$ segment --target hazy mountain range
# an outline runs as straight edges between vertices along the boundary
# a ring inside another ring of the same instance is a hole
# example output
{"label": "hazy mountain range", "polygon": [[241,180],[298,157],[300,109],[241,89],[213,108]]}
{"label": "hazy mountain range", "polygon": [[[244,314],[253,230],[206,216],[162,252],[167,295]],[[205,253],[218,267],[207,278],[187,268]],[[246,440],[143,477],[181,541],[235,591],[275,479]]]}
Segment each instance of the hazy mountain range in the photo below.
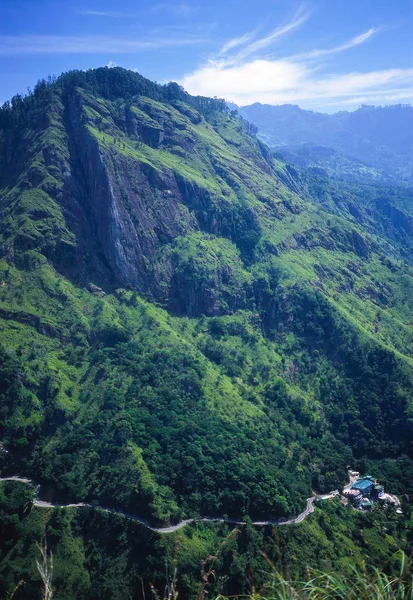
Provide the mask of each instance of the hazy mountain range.
{"label": "hazy mountain range", "polygon": [[353,112],[340,111],[334,114],[328,114],[304,110],[295,105],[272,106],[256,103],[248,106],[235,107],[241,116],[258,127],[260,138],[271,148],[277,150],[289,160],[305,166],[315,166],[325,168],[327,172],[352,177],[356,175],[365,180],[385,179],[400,183],[411,183],[413,175],[413,107],[409,105],[397,105],[381,107],[363,106]]}

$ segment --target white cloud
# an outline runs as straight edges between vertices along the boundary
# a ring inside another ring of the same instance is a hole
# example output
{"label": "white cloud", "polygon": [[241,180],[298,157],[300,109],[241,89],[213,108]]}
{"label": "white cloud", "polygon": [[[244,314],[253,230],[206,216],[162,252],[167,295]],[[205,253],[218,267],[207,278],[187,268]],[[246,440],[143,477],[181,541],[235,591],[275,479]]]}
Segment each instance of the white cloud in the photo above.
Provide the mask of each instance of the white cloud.
{"label": "white cloud", "polygon": [[255,60],[241,65],[228,67],[217,64],[208,65],[183,78],[180,82],[190,93],[208,96],[219,96],[240,103],[248,103],[250,98],[271,95],[277,96],[300,85],[306,76],[305,72],[300,65],[286,61]]}
{"label": "white cloud", "polygon": [[347,101],[357,95],[385,99],[386,96],[396,93],[405,99],[413,99],[413,69],[390,69],[365,73],[350,73],[342,75],[333,74],[321,76],[313,69],[302,63],[286,60],[254,60],[241,65],[228,67],[216,65],[208,65],[183,78],[180,82],[188,92],[195,94],[223,97],[240,105],[245,105],[257,102],[272,104],[297,103],[303,106],[312,107],[322,106],[333,102],[337,104]]}
{"label": "white cloud", "polygon": [[119,67],[120,65],[117,63],[113,61],[108,61],[110,62],[105,65],[109,68]]}
{"label": "white cloud", "polygon": [[179,82],[189,93],[210,96],[219,96],[243,106],[256,102],[272,104],[296,103],[309,108],[316,108],[344,104],[358,104],[370,101],[374,103],[393,101],[413,101],[413,69],[386,69],[363,73],[355,72],[340,74],[325,71],[325,66],[315,60],[334,55],[362,45],[372,38],[380,29],[374,27],[342,44],[328,49],[317,49],[283,58],[272,58],[271,55],[262,56],[262,50],[268,47],[281,36],[291,32],[305,22],[309,15],[299,15],[289,23],[272,31],[269,35],[252,41],[253,34],[249,33],[230,40],[221,48],[220,52],[194,71],[181,78]]}

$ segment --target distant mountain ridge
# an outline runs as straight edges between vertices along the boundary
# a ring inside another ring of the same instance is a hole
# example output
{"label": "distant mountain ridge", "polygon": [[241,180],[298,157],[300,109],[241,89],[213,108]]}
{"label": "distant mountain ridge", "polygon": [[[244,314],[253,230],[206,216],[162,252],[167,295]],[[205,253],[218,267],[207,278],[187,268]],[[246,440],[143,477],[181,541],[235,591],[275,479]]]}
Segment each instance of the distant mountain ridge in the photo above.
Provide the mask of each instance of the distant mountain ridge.
{"label": "distant mountain ridge", "polygon": [[[331,115],[302,109],[298,106],[289,104],[274,106],[256,103],[251,105],[237,108],[240,115],[258,127],[260,138],[272,148],[276,148],[282,152],[287,151],[291,160],[291,152],[300,154],[300,164],[304,159],[300,149],[306,145],[306,166],[312,166],[311,161],[319,161],[319,151],[314,147],[326,147],[331,148],[346,158],[361,161],[368,167],[382,171],[382,177],[394,177],[401,182],[411,182],[413,178],[413,107],[409,105],[394,105],[379,107],[364,105],[354,112],[342,111]],[[372,178],[378,177],[376,172]]]}

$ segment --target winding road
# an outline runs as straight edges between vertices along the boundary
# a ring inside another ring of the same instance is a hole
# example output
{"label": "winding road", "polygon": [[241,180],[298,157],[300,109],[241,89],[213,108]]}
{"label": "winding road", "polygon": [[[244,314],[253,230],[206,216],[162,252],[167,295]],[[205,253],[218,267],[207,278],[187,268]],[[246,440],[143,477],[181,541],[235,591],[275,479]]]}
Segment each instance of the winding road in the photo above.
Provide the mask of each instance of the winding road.
{"label": "winding road", "polygon": [[[165,534],[175,532],[189,524],[197,522],[214,522],[219,523],[225,522],[230,524],[239,525],[245,524],[243,520],[206,517],[191,518],[182,521],[174,525],[163,527],[156,527],[144,518],[122,511],[115,510],[107,507],[94,507],[95,509],[114,514],[123,516],[139,523],[153,532]],[[326,500],[339,496],[338,489],[327,494],[321,495],[315,495],[307,499],[306,509],[297,516],[290,519],[279,519],[263,521],[251,521],[254,526],[282,525],[291,525],[301,523],[310,514],[314,511],[314,503],[318,500]],[[56,504],[39,499],[40,485],[34,480],[25,477],[15,476],[0,478],[0,483],[6,481],[15,481],[32,485],[37,489],[36,496],[33,500],[33,505],[37,507],[49,509],[57,506],[64,508],[88,507],[92,508],[91,504],[84,503]],[[350,488],[353,482],[351,479],[350,482],[344,489]]]}

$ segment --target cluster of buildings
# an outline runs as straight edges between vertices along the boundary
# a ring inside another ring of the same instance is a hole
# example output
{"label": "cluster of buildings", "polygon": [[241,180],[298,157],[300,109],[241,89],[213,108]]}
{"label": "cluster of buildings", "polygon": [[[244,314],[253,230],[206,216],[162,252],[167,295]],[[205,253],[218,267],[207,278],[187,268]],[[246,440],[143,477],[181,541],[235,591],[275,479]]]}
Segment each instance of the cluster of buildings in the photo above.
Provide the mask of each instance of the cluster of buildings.
{"label": "cluster of buildings", "polygon": [[400,501],[397,496],[392,495],[385,493],[383,486],[377,483],[377,482],[372,476],[366,475],[361,478],[357,472],[350,472],[350,474],[355,479],[350,486],[346,487],[343,492],[344,497],[348,499],[355,508],[362,510],[369,510],[375,502],[381,502],[395,505],[397,513],[401,514]]}

